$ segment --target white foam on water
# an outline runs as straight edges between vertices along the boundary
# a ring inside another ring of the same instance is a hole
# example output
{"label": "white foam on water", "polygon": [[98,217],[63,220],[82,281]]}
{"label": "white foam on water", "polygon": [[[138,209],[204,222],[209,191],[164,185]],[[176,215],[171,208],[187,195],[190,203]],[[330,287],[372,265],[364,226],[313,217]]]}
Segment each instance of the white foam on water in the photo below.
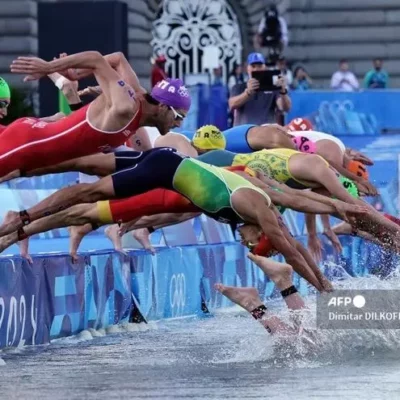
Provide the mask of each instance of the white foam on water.
{"label": "white foam on water", "polygon": [[[234,308],[224,314],[220,313],[218,318],[225,328],[231,331],[238,328],[242,331],[242,335],[233,346],[229,343],[230,348],[222,348],[210,362],[214,364],[264,362],[264,368],[317,368],[323,365],[328,365],[351,361],[380,356],[396,355],[400,356],[400,329],[387,330],[369,329],[347,330],[328,330],[316,329],[316,296],[312,295],[305,298],[308,309],[300,310],[296,312],[302,320],[303,331],[295,336],[269,335],[259,323],[250,317],[244,318],[233,318]],[[400,287],[400,275],[399,270],[394,271],[389,278],[383,280],[375,276],[352,278],[340,267],[336,267],[340,280],[334,283],[335,289],[358,289],[362,290],[375,289],[387,290],[392,289],[397,291]],[[291,324],[293,313],[288,310],[281,299],[278,299],[280,307],[275,306],[276,301],[270,302],[266,304],[286,323]]]}
{"label": "white foam on water", "polygon": [[108,326],[105,328],[101,328],[97,330],[92,328],[87,329],[82,331],[75,335],[71,336],[54,339],[50,342],[53,344],[77,344],[83,342],[90,341],[96,338],[104,337],[109,335],[118,334],[126,332],[133,332],[146,331],[158,329],[157,324],[153,322],[145,323],[128,323],[124,323]]}

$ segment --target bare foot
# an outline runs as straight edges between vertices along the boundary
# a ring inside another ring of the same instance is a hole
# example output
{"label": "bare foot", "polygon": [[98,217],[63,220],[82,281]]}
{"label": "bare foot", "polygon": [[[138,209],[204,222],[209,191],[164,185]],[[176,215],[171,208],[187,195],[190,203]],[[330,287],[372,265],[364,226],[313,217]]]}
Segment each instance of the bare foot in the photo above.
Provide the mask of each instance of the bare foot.
{"label": "bare foot", "polygon": [[337,235],[351,235],[352,231],[352,228],[350,224],[346,222],[342,222],[332,227],[332,231]]}
{"label": "bare foot", "polygon": [[29,253],[29,238],[28,238],[18,242],[21,257],[25,258],[30,264],[33,264],[33,261]]}
{"label": "bare foot", "polygon": [[88,233],[92,231],[92,225],[90,224],[84,224],[86,225],[68,227],[68,229],[70,236],[70,248],[69,252],[73,262],[74,263],[78,262],[78,257],[77,252],[80,244],[82,240]]}
{"label": "bare foot", "polygon": [[242,288],[230,286],[226,286],[220,283],[216,283],[214,286],[215,289],[234,303],[237,304],[246,310],[250,312],[262,304],[263,304],[256,289],[250,287]]}
{"label": "bare foot", "polygon": [[292,283],[292,276],[293,268],[288,264],[280,263],[270,259],[264,257],[253,255],[252,253],[248,253],[248,258],[254,262],[268,277],[272,281],[276,284],[279,289],[281,287],[286,288]]}
{"label": "bare foot", "polygon": [[23,225],[21,219],[19,215],[19,212],[12,211],[8,211],[4,218],[4,220],[0,227],[0,237],[3,236],[7,235],[15,231],[24,226]]}
{"label": "bare foot", "polygon": [[150,241],[150,234],[147,228],[141,228],[143,229],[139,229],[132,231],[132,233],[133,237],[142,245],[144,249],[148,250],[154,255],[156,252]]}
{"label": "bare foot", "polygon": [[120,229],[118,225],[111,225],[106,228],[105,231],[106,236],[108,237],[113,244],[115,250],[118,251],[122,252],[123,251],[122,244],[121,236],[119,234],[119,229]]}
{"label": "bare foot", "polygon": [[122,223],[122,224],[118,226],[118,233],[120,237],[121,237],[128,232],[128,224]]}

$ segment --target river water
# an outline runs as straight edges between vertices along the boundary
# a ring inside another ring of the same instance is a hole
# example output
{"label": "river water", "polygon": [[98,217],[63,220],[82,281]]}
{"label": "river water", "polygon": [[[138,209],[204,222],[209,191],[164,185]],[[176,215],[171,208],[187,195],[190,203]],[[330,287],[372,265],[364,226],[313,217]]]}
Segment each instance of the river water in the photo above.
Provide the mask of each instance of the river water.
{"label": "river water", "polygon": [[[147,331],[131,325],[121,328],[117,332],[94,338],[90,335],[60,339],[49,345],[18,349],[9,349],[0,354],[5,363],[0,369],[0,399],[199,399],[288,399],[295,400],[318,399],[392,399],[400,397],[400,330],[327,330],[292,338],[271,337],[258,323],[247,315],[233,310],[209,318],[152,323]],[[358,278],[339,283],[339,287],[397,289],[400,282],[399,277],[380,282],[377,278]],[[311,297],[306,300],[311,310],[304,315],[305,325],[313,329],[315,300]],[[271,304],[284,317],[286,309],[280,304]]]}

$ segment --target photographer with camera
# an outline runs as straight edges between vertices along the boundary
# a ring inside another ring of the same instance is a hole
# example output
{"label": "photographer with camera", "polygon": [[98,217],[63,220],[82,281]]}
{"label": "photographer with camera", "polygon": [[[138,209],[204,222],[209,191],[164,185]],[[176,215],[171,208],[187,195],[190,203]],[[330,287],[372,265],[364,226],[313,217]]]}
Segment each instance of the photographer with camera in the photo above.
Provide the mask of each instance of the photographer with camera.
{"label": "photographer with camera", "polygon": [[291,100],[288,94],[287,84],[284,78],[276,71],[268,71],[263,55],[259,53],[252,53],[248,56],[247,63],[247,71],[250,78],[247,83],[236,84],[232,89],[229,104],[230,110],[234,112],[234,126],[249,124],[254,124],[259,125],[278,122],[276,118],[277,113],[286,112],[290,110],[291,106]]}

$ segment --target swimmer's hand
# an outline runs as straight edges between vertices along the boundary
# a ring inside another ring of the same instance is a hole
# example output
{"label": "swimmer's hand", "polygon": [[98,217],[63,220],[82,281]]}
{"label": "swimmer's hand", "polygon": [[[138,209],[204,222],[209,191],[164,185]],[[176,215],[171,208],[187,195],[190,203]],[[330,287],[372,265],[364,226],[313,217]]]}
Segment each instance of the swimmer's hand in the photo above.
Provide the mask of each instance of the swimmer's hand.
{"label": "swimmer's hand", "polygon": [[323,247],[321,241],[318,237],[317,235],[310,235],[309,233],[308,238],[308,249],[310,252],[315,261],[318,263],[322,261],[322,255]]}
{"label": "swimmer's hand", "polygon": [[369,181],[362,178],[359,179],[359,180],[355,182],[356,185],[360,193],[364,194],[368,196],[377,196],[379,193],[376,187],[370,182]]}
{"label": "swimmer's hand", "polygon": [[358,161],[364,164],[365,165],[370,166],[374,165],[374,162],[372,160],[362,153],[353,149],[348,149],[347,153],[354,161]]}
{"label": "swimmer's hand", "polygon": [[48,75],[51,71],[50,70],[50,63],[47,62],[37,57],[17,57],[19,58],[13,61],[10,67],[12,73],[23,74],[27,74],[24,79],[24,82],[37,80],[43,77]]}
{"label": "swimmer's hand", "polygon": [[92,95],[90,96],[96,97],[102,94],[102,90],[100,86],[94,86],[96,87],[90,86],[78,92],[78,94],[80,97],[88,95]]}
{"label": "swimmer's hand", "polygon": [[365,206],[360,206],[343,202],[343,201],[338,200],[334,200],[333,202],[333,206],[335,207],[337,213],[343,221],[350,222],[351,216],[349,218],[349,214],[353,214],[353,218],[355,213],[356,214],[364,214],[368,213],[368,208]]}
{"label": "swimmer's hand", "polygon": [[338,237],[332,229],[325,229],[323,233],[331,242],[335,251],[339,254],[343,251],[342,246],[340,241]]}

